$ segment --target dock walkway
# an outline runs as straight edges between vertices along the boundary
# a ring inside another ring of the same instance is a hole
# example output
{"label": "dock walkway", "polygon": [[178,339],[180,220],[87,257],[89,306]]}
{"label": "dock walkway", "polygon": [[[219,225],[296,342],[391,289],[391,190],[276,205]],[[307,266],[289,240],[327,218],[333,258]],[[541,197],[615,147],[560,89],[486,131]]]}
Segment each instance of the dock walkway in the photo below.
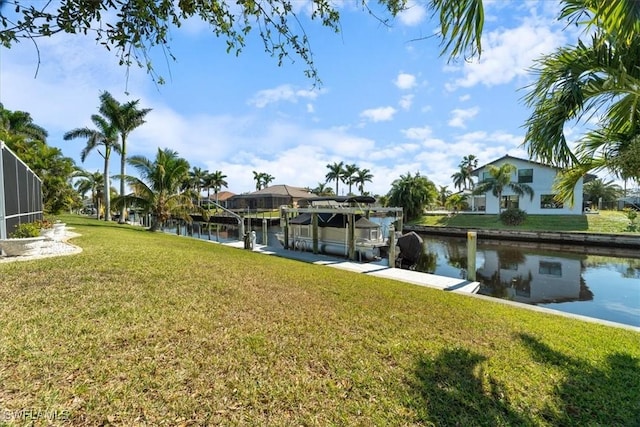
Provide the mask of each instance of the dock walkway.
{"label": "dock walkway", "polygon": [[[374,262],[362,263],[346,260],[342,258],[302,251],[286,250],[284,248],[260,245],[255,245],[253,251],[261,254],[278,256],[310,263],[318,265],[322,265],[340,269],[389,279],[458,293],[476,293],[481,285],[477,282],[471,282],[466,280],[441,276],[397,268],[389,268],[387,260]],[[227,246],[244,249],[244,241],[223,243]]]}

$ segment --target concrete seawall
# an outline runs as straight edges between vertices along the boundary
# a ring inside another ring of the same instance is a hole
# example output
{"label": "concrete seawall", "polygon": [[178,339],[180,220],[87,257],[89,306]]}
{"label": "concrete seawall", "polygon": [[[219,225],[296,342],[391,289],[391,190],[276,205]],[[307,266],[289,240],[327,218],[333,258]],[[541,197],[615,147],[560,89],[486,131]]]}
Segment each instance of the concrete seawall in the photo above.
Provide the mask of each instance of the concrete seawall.
{"label": "concrete seawall", "polygon": [[526,231],[512,230],[498,230],[429,226],[406,225],[402,228],[404,232],[413,231],[430,235],[438,235],[466,237],[468,231],[476,231],[478,239],[505,240],[521,241],[586,246],[594,246],[627,249],[640,249],[640,234],[607,234],[597,233],[563,232]]}

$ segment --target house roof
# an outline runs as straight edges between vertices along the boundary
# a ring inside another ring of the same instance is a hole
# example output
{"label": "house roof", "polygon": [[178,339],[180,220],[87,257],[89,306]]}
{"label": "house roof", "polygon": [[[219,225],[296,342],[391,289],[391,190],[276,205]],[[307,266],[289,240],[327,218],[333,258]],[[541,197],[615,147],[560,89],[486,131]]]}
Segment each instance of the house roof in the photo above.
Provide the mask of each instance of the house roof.
{"label": "house roof", "polygon": [[487,167],[487,166],[495,164],[504,160],[515,160],[525,162],[542,166],[554,169],[562,169],[557,167],[546,164],[540,162],[534,161],[527,159],[520,158],[513,156],[507,154],[486,164],[479,167],[472,171],[470,175],[477,175],[479,171]]}
{"label": "house roof", "polygon": [[[217,193],[218,201],[224,201],[234,196],[236,194],[228,191],[221,191]],[[216,197],[215,194],[210,194],[209,198],[213,201]]]}
{"label": "house roof", "polygon": [[[489,165],[497,163],[503,160],[515,160],[533,164],[557,170],[562,170],[563,168],[558,167],[535,161],[529,159],[525,159],[512,156],[507,154],[495,160],[484,165],[479,167],[471,172],[471,175],[477,176],[479,171],[485,168]],[[586,173],[583,179],[585,183],[597,178],[597,175]]]}
{"label": "house roof", "polygon": [[293,198],[307,198],[312,195],[308,190],[304,188],[296,187],[285,185],[274,185],[248,194],[243,196],[255,197],[264,196],[289,196]]}

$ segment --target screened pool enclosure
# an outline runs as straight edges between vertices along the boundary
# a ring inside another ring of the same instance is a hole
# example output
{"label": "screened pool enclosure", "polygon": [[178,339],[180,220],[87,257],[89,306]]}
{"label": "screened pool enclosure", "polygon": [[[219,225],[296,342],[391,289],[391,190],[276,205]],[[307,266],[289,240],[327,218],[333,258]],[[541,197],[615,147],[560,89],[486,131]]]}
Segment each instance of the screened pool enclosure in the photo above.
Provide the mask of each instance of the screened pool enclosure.
{"label": "screened pool enclosure", "polygon": [[4,142],[0,141],[0,239],[6,239],[13,231],[17,224],[36,221],[42,219],[43,213],[42,184],[40,179],[13,151],[8,148]]}

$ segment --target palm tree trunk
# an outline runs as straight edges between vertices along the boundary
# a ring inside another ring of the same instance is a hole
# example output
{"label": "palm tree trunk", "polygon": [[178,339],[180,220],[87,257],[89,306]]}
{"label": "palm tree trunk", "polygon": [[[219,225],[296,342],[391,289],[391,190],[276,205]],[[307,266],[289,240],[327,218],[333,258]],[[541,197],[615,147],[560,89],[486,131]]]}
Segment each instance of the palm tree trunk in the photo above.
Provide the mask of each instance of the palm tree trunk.
{"label": "palm tree trunk", "polygon": [[111,221],[110,211],[111,207],[110,198],[110,189],[109,166],[109,157],[105,155],[104,172],[104,180],[105,202],[105,221]]}
{"label": "palm tree trunk", "polygon": [[[121,155],[120,182],[120,197],[123,197],[125,194],[125,180],[124,180],[126,169],[126,144],[125,139],[126,138],[122,137]],[[123,203],[121,208],[119,222],[121,224],[125,223],[125,216],[127,209],[126,203]]]}

